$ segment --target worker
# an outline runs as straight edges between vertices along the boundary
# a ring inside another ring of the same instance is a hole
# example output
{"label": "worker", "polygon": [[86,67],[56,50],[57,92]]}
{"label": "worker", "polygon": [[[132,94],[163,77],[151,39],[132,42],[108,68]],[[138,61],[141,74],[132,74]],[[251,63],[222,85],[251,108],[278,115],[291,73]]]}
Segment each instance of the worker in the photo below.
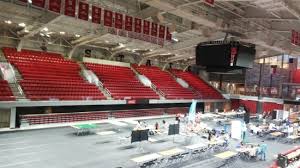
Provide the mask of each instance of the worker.
{"label": "worker", "polygon": [[[266,159],[267,145],[268,144],[263,143],[259,145],[259,149],[258,154],[259,154],[261,158],[260,159],[265,161]],[[263,140],[262,142],[264,142]]]}

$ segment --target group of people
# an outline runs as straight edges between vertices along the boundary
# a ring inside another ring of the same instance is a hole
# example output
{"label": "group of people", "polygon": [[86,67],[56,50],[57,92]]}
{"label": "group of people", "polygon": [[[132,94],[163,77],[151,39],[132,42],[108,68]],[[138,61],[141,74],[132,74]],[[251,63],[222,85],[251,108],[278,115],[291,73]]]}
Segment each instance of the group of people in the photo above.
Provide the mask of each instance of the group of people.
{"label": "group of people", "polygon": [[152,135],[159,133],[163,133],[168,131],[169,124],[164,120],[162,120],[162,124],[160,126],[158,122],[155,123],[154,126],[148,125],[145,121],[141,122],[142,121],[137,121],[137,123],[133,130],[140,130],[149,129],[149,134]]}
{"label": "group of people", "polygon": [[261,160],[265,161],[266,160],[267,144],[263,143],[265,142],[263,140],[261,144],[249,144],[241,142],[237,145],[237,148],[244,149],[248,149],[246,150],[245,150],[249,156],[251,160],[251,158],[255,158],[257,157]]}

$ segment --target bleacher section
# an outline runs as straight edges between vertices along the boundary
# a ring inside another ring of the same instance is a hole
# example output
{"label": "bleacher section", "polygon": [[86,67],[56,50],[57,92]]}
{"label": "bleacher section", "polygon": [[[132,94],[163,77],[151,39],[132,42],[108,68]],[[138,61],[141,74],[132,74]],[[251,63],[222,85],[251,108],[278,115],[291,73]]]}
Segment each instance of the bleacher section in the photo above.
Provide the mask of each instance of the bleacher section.
{"label": "bleacher section", "polygon": [[194,88],[201,97],[203,99],[223,99],[223,96],[214,88],[208,84],[199,77],[189,72],[185,72],[181,70],[173,69],[171,70],[170,70],[174,75],[182,79],[188,83],[192,88]]}
{"label": "bleacher section", "polygon": [[107,112],[85,112],[83,113],[56,113],[50,114],[30,115],[21,115],[20,117],[21,121],[26,121],[31,125],[43,124],[60,123],[76,122],[83,121],[98,120],[107,119],[109,113]]}
{"label": "bleacher section", "polygon": [[8,48],[3,48],[3,51],[8,61],[18,69],[24,80],[19,81],[27,97],[32,100],[47,100],[51,99],[68,100],[96,100],[105,99],[105,97],[98,88],[94,85],[87,82],[79,75],[80,69],[79,65],[75,62],[70,60],[65,60],[60,54],[43,52],[26,50],[22,50],[21,52],[17,52],[16,49]]}
{"label": "bleacher section", "polygon": [[149,87],[144,86],[136,77],[134,73],[129,67],[125,67],[109,65],[97,64],[89,63],[85,63],[86,67],[91,70],[97,75],[99,79],[103,84],[104,87],[110,92],[111,96],[115,99],[159,99],[159,96]]}
{"label": "bleacher section", "polygon": [[146,109],[144,110],[138,110],[126,111],[114,112],[112,113],[112,117],[117,118],[125,118],[134,117],[151,116],[156,116],[163,115],[163,113],[164,113],[162,109]]}
{"label": "bleacher section", "polygon": [[161,91],[167,99],[195,99],[200,97],[187,88],[182,87],[179,83],[177,83],[173,77],[167,72],[160,69],[158,67],[142,66],[133,65],[133,66],[140,74],[144,75],[150,79],[153,84],[157,87],[157,89]]}
{"label": "bleacher section", "polygon": [[0,101],[14,101],[15,99],[15,97],[14,97],[12,92],[9,86],[7,81],[6,80],[2,80],[0,77]]}

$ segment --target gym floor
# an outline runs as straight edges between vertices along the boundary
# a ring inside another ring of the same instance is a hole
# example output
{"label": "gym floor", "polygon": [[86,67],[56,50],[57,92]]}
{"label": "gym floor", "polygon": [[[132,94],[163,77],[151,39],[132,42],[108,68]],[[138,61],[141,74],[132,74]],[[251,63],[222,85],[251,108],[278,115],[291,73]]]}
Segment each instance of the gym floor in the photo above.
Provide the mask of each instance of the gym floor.
{"label": "gym floor", "polygon": [[[98,168],[135,167],[135,165],[130,159],[150,153],[161,151],[176,147],[182,148],[187,145],[183,137],[179,135],[175,136],[175,142],[173,142],[173,136],[159,135],[154,137],[158,142],[142,142],[143,151],[138,150],[138,144],[130,144],[130,139],[124,140],[123,138],[129,136],[134,125],[126,122],[121,122],[127,125],[119,126],[114,124],[108,123],[99,124],[99,128],[96,132],[114,131],[116,134],[104,135],[100,135],[96,134],[84,136],[76,136],[74,128],[69,127],[24,131],[4,133],[0,133],[0,168]],[[272,164],[276,154],[295,147],[298,144],[285,144],[274,141],[264,141],[268,146],[267,161],[243,161],[239,159],[235,162],[226,167],[233,168],[239,168],[247,166],[247,168],[266,168]],[[195,160],[179,165],[175,167],[205,167],[205,160]],[[261,139],[255,137],[248,133],[248,142],[260,143]],[[204,140],[199,136],[192,139],[190,144],[197,143]],[[162,119],[147,120],[147,124],[153,124],[157,121],[161,124]],[[229,148],[233,148],[239,143],[234,140],[230,140],[230,144]],[[206,123],[215,128],[216,125],[211,122]],[[167,119],[168,122],[175,119]],[[211,165],[208,167],[216,167]]]}

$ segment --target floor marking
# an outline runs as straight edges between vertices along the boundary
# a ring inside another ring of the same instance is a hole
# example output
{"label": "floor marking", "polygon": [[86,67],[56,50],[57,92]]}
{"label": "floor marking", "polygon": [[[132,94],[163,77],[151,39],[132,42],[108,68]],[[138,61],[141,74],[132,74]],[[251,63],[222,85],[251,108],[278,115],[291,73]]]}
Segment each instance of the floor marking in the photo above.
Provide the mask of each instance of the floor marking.
{"label": "floor marking", "polygon": [[111,135],[117,133],[113,131],[104,131],[102,132],[98,132],[95,134],[100,135]]}
{"label": "floor marking", "polygon": [[46,144],[40,144],[42,145],[37,145],[29,146],[18,148],[12,148],[1,150],[0,151],[1,152],[13,151],[17,150],[21,150],[31,148],[37,148],[48,145]]}
{"label": "floor marking", "polygon": [[157,142],[159,140],[152,138],[148,138],[148,141],[151,142]]}
{"label": "floor marking", "polygon": [[123,122],[129,123],[130,124],[134,124],[134,125],[138,124],[138,121],[132,120],[124,120]]}
{"label": "floor marking", "polygon": [[127,126],[127,124],[117,121],[111,120],[107,121],[107,122],[114,125],[121,126],[122,127]]}
{"label": "floor marking", "polygon": [[4,146],[18,144],[26,144],[31,142],[25,141],[18,141],[20,142],[6,143],[0,143],[0,146]]}
{"label": "floor marking", "polygon": [[31,160],[29,161],[25,161],[13,163],[8,164],[4,165],[0,165],[0,168],[9,167],[20,165],[29,164],[29,163],[38,162],[42,160]]}

